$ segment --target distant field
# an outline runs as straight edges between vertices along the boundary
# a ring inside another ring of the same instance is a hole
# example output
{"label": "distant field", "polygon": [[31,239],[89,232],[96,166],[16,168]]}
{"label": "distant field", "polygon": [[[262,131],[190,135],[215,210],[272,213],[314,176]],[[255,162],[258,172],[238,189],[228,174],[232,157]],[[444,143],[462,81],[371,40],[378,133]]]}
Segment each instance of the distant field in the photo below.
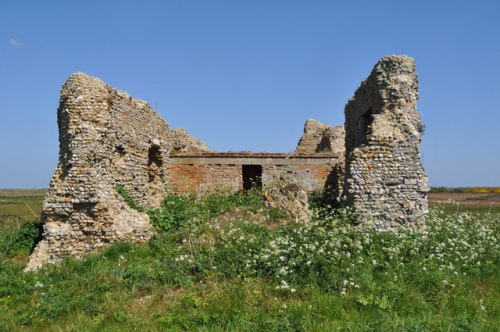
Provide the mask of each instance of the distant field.
{"label": "distant field", "polygon": [[500,194],[500,187],[431,187],[431,193],[496,193]]}
{"label": "distant field", "polygon": [[496,213],[500,213],[500,192],[493,192],[495,191],[485,192],[478,191],[462,192],[430,192],[428,198],[430,206],[438,206],[449,212],[459,212]]}
{"label": "distant field", "polygon": [[42,207],[43,200],[48,189],[0,189],[0,217],[15,216],[23,220],[28,221],[39,219]]}
{"label": "distant field", "polygon": [[442,208],[447,212],[454,213],[461,212],[490,213],[500,213],[500,187],[432,187],[428,197],[429,205],[435,207],[437,206]]}
{"label": "distant field", "polygon": [[[494,187],[458,188],[438,187],[434,187],[429,194],[429,202],[431,206],[438,206],[449,212],[457,212],[500,213],[500,187]],[[38,220],[41,212],[42,205],[47,189],[0,189],[0,217],[17,217],[25,221]]]}

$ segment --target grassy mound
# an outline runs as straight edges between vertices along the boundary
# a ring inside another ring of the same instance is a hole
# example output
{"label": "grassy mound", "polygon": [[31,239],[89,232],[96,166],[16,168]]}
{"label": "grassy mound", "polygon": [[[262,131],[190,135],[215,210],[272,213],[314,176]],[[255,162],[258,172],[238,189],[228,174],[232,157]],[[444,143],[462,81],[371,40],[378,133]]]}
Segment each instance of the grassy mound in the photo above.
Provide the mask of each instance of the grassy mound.
{"label": "grassy mound", "polygon": [[291,331],[380,330],[387,331],[418,330],[495,330],[498,325],[499,271],[499,214],[447,214],[434,209],[429,217],[426,232],[374,233],[351,225],[348,210],[315,209],[313,221],[307,224],[288,223],[284,215],[263,206],[258,192],[244,195],[215,194],[202,199],[191,196],[171,196],[166,198],[160,208],[147,211],[158,233],[147,245],[115,244],[103,252],[79,261],[69,259],[59,266],[51,266],[37,273],[22,273],[28,254],[40,233],[36,223],[20,223],[13,219],[0,222],[0,330],[38,329],[89,330],[118,330]]}

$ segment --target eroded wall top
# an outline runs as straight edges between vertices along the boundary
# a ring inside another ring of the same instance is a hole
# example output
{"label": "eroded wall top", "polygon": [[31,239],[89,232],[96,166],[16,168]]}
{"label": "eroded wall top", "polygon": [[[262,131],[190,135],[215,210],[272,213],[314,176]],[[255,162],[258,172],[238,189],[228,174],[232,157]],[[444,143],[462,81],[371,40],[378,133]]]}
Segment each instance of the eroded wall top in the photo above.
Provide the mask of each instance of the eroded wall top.
{"label": "eroded wall top", "polygon": [[343,124],[335,127],[327,125],[313,119],[308,119],[304,126],[304,132],[298,143],[295,152],[300,154],[317,153],[328,153],[343,154],[345,150],[345,133]]}
{"label": "eroded wall top", "polygon": [[169,135],[171,142],[172,147],[172,151],[177,152],[211,152],[212,150],[202,141],[190,135],[184,129],[178,128],[173,129],[175,130],[170,131]]}

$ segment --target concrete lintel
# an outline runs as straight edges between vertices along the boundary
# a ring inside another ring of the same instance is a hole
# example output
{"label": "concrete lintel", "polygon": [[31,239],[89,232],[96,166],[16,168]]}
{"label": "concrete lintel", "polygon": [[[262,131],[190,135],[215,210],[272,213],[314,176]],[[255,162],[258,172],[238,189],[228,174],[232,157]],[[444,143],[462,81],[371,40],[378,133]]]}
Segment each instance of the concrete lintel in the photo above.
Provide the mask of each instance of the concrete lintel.
{"label": "concrete lintel", "polygon": [[318,157],[295,157],[291,156],[281,157],[260,157],[250,156],[230,157],[232,158],[224,157],[218,157],[212,156],[207,158],[206,156],[178,156],[174,155],[169,157],[169,164],[174,165],[186,165],[190,164],[197,165],[213,165],[215,164],[228,165],[232,164],[237,165],[261,165],[265,166],[286,165],[328,165],[335,166],[340,161],[336,158]]}

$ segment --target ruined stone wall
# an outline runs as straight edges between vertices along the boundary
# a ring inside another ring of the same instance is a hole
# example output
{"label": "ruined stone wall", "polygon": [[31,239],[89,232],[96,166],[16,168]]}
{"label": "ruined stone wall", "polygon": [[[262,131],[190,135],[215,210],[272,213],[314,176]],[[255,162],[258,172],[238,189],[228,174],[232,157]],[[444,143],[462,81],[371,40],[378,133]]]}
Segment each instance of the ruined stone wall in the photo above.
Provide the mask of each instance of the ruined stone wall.
{"label": "ruined stone wall", "polygon": [[308,119],[304,126],[304,132],[298,143],[295,152],[299,154],[326,153],[343,154],[345,151],[345,131],[343,125],[335,126],[335,127],[327,125],[313,119]]}
{"label": "ruined stone wall", "polygon": [[346,178],[344,189],[347,201],[362,222],[373,222],[374,227],[381,230],[393,230],[403,225],[410,225],[420,219],[428,210],[426,195],[428,190],[427,179],[420,160],[420,144],[423,127],[416,105],[418,97],[418,84],[414,59],[404,56],[388,56],[378,62],[370,75],[360,86],[345,107],[346,153]]}
{"label": "ruined stone wall", "polygon": [[166,193],[204,193],[215,190],[240,191],[249,180],[244,178],[243,166],[260,165],[263,188],[283,179],[308,191],[320,191],[332,184],[334,198],[342,192],[360,221],[371,225],[380,230],[393,230],[403,225],[414,225],[427,211],[427,178],[420,161],[420,143],[423,127],[417,110],[418,86],[414,60],[408,57],[388,56],[379,61],[368,78],[359,87],[345,109],[345,126],[331,127],[312,120],[307,121],[295,154],[209,153],[204,143],[190,136],[183,130],[169,131],[167,123],[145,103],[107,85],[100,80],[80,73],[72,75],[62,88],[58,116],[60,148],[59,161],[43,206],[42,219],[44,226],[43,239],[37,244],[26,270],[35,270],[47,262],[54,263],[67,256],[79,257],[117,241],[147,241],[154,233],[147,215],[130,209],[116,190],[117,186],[123,186],[134,200],[145,207],[158,205]]}
{"label": "ruined stone wall", "polygon": [[116,186],[123,186],[134,200],[145,207],[158,204],[166,192],[165,184],[168,180],[168,156],[170,152],[167,123],[145,103],[107,85],[101,80],[78,73],[71,76],[62,87],[58,116],[60,148],[59,162],[50,184],[50,188],[43,205],[42,218],[44,225],[43,239],[37,246],[30,259],[27,270],[34,270],[48,262],[54,263],[67,256],[81,257],[87,253],[106,246],[116,241],[146,241],[154,234],[147,215],[130,209],[116,190]]}

